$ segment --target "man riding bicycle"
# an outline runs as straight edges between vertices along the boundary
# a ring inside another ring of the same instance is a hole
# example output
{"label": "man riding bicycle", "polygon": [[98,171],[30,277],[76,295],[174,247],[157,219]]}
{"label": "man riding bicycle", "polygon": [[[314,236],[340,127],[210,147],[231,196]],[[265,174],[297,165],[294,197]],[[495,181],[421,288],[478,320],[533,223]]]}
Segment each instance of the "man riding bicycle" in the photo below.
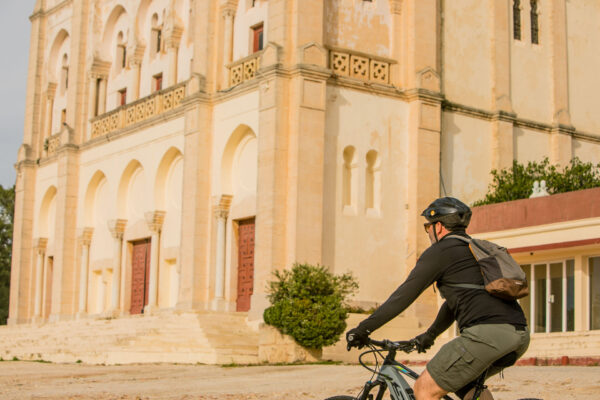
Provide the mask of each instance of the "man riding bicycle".
{"label": "man riding bicycle", "polygon": [[427,365],[425,370],[415,383],[414,392],[417,400],[439,399],[449,392],[454,392],[462,398],[469,398],[467,394],[478,377],[491,366],[488,376],[499,372],[501,368],[492,366],[495,361],[510,353],[514,354],[514,360],[522,356],[529,344],[529,333],[524,313],[516,300],[504,300],[493,296],[483,289],[459,287],[453,285],[469,284],[483,286],[483,278],[478,264],[465,241],[447,235],[469,237],[465,232],[471,217],[471,209],[459,200],[448,196],[435,200],[421,215],[428,221],[423,225],[432,245],[420,256],[414,268],[407,278],[373,314],[347,333],[348,345],[360,348],[368,343],[369,335],[409,307],[422,292],[435,282],[445,301],[432,325],[423,333],[414,338],[418,351],[423,352],[432,346],[436,338],[456,320],[460,331],[460,336],[445,344]]}

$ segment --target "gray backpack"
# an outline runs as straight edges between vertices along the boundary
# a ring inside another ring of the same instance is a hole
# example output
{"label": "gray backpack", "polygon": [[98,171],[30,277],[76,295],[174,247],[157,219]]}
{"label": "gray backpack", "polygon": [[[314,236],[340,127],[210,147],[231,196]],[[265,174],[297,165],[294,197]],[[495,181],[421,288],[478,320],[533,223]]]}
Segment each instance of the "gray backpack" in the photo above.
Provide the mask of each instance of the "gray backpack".
{"label": "gray backpack", "polygon": [[448,238],[453,238],[458,239],[469,244],[469,247],[480,268],[484,281],[484,286],[472,284],[446,284],[444,285],[455,287],[478,289],[484,289],[494,296],[507,300],[515,300],[527,296],[529,292],[528,286],[525,274],[520,266],[508,252],[507,249],[489,241],[453,235],[449,235]]}

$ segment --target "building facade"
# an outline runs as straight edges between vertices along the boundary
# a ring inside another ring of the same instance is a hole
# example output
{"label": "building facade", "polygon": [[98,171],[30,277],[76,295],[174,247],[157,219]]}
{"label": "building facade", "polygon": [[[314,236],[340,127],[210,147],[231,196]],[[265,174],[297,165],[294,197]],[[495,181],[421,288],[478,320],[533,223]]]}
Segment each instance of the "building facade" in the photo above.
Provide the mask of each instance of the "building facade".
{"label": "building facade", "polygon": [[[355,302],[366,309],[382,301],[404,279],[429,243],[418,214],[437,196],[452,195],[471,203],[486,194],[491,170],[546,157],[563,166],[573,157],[600,163],[599,77],[600,3],[559,0],[297,0],[37,0],[33,13],[24,140],[18,154],[15,221],[9,325],[105,316],[118,317],[172,310],[243,311],[250,321],[259,321],[266,306],[266,284],[274,270],[290,267],[294,262],[322,263],[337,273],[351,271],[361,283]],[[437,312],[438,295],[428,290],[407,313],[427,324]],[[600,254],[597,242],[590,254]],[[527,240],[514,246],[529,247]]]}

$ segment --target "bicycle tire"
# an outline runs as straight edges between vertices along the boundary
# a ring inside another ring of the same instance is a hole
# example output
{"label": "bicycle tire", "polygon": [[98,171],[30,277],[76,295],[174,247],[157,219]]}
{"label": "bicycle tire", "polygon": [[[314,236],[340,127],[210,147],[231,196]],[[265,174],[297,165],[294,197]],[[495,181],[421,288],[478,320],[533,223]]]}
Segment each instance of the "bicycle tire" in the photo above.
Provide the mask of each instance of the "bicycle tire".
{"label": "bicycle tire", "polygon": [[324,400],[356,400],[356,398],[351,396],[335,396],[327,398]]}

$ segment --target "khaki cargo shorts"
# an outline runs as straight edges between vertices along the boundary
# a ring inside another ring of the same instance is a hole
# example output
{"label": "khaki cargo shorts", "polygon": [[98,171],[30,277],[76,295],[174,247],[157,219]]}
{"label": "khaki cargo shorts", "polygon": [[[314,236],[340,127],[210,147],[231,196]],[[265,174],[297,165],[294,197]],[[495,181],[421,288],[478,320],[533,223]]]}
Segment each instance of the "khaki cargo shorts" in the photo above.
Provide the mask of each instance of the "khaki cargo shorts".
{"label": "khaki cargo shorts", "polygon": [[[445,344],[428,364],[426,368],[433,379],[441,388],[449,392],[455,392],[476,379],[499,358],[513,351],[520,357],[524,354],[528,347],[530,338],[529,330],[518,330],[510,324],[484,324],[470,327],[463,330],[460,336]],[[488,376],[498,373],[502,368],[493,367]]]}

